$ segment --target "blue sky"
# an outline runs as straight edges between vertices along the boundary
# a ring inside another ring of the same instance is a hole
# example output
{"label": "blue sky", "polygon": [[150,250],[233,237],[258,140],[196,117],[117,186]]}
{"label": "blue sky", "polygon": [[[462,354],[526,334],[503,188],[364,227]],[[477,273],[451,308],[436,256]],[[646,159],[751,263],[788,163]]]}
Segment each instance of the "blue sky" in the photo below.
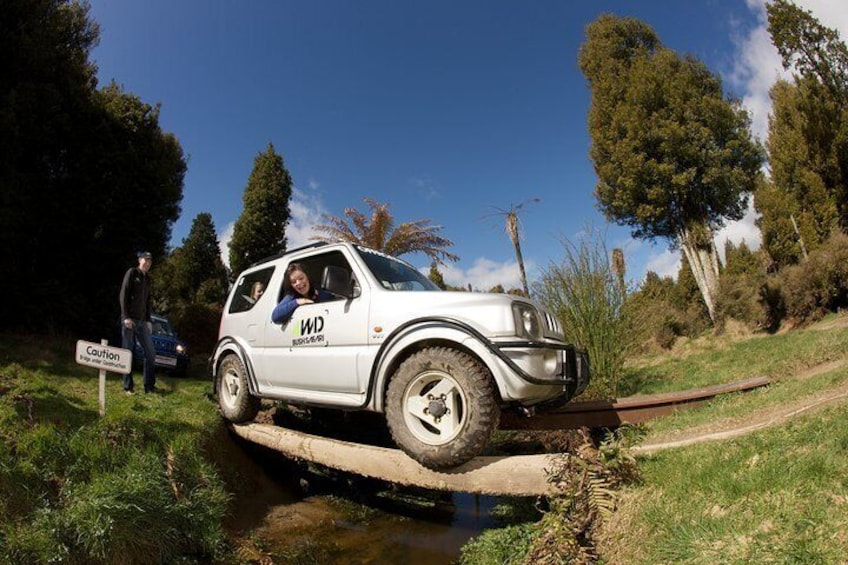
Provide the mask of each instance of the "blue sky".
{"label": "blue sky", "polygon": [[[460,261],[442,268],[448,283],[485,289],[499,283],[508,288],[520,286],[514,252],[498,213],[536,197],[521,210],[521,244],[531,281],[547,266],[564,258],[562,240],[576,241],[587,226],[604,232],[607,246],[624,248],[630,280],[639,281],[647,269],[674,275],[679,257],[662,241],[652,244],[631,239],[627,229],[606,223],[592,196],[596,180],[588,154],[587,114],[591,95],[576,62],[586,26],[603,13],[636,17],[653,27],[666,47],[696,56],[723,79],[726,93],[742,99],[753,115],[756,135],[764,137],[768,110],[767,90],[782,70],[765,31],[763,0],[618,1],[382,0],[249,1],[197,0],[130,2],[91,0],[91,16],[101,25],[101,41],[92,54],[102,86],[113,79],[146,102],[161,105],[160,125],[178,137],[188,159],[181,218],[173,226],[172,247],[180,245],[197,213],[210,212],[224,248],[241,209],[243,191],[257,154],[273,142],[295,182],[288,247],[306,243],[322,213],[341,215],[347,206],[366,211],[365,197],[389,203],[397,221],[428,218],[442,227]],[[848,10],[839,7],[844,0],[804,0],[796,2],[848,38]],[[758,246],[759,238],[751,214],[719,235]],[[426,269],[426,257],[412,255],[404,258]]]}

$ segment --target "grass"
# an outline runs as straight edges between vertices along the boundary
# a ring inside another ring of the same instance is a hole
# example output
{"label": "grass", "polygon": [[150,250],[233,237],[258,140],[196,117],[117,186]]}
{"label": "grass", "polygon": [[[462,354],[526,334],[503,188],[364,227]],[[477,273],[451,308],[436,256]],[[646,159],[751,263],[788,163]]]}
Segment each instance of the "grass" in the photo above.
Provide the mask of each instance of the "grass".
{"label": "grass", "polygon": [[226,560],[227,542],[221,525],[231,499],[219,472],[208,457],[221,424],[215,406],[205,397],[210,388],[206,380],[158,377],[162,395],[123,395],[120,375],[108,375],[106,413],[101,419],[98,412],[98,371],[74,363],[74,343],[69,340],[53,340],[5,335],[0,340],[0,563],[113,563],[208,562]]}
{"label": "grass", "polygon": [[[735,439],[668,450],[639,458],[644,483],[625,490],[614,519],[606,527],[601,552],[609,563],[683,563],[702,564],[745,563],[842,563],[848,553],[848,490],[848,404],[843,400],[821,409],[800,415],[778,425]],[[688,430],[720,428],[748,424],[759,414],[779,413],[835,390],[843,391],[848,380],[848,330],[842,323],[823,331],[813,328],[775,336],[759,337],[694,353],[684,358],[673,358],[640,371],[657,377],[652,393],[664,390],[670,385],[658,383],[664,375],[677,384],[669,388],[688,388],[757,375],[768,376],[777,381],[765,389],[720,397],[703,408],[684,410],[646,425],[647,440]],[[733,376],[720,379],[719,375],[730,370]]]}
{"label": "grass", "polygon": [[[667,450],[637,457],[642,479],[617,492],[618,505],[612,518],[600,524],[597,548],[600,563],[652,564],[665,563],[717,564],[754,563],[845,563],[848,549],[848,401],[843,400],[820,409],[799,415],[782,423],[739,438]],[[750,423],[755,414],[779,413],[835,390],[848,389],[848,327],[828,319],[816,327],[773,336],[757,336],[739,340],[711,336],[691,343],[672,354],[635,360],[629,376],[632,393],[651,394],[707,386],[759,375],[772,377],[774,384],[755,391],[721,396],[705,406],[684,410],[646,424],[639,431],[647,442],[696,429],[708,430]],[[533,519],[485,532],[464,548],[462,563],[526,563],[527,535],[533,540],[546,539],[556,546],[557,531],[570,516],[548,516],[540,522]]]}
{"label": "grass", "polygon": [[[233,548],[222,530],[238,477],[228,477],[219,434],[225,433],[199,362],[193,379],[159,379],[164,395],[124,397],[119,376],[110,375],[107,387],[107,414],[98,417],[96,370],[74,364],[72,340],[43,342],[33,337],[0,336],[0,563],[230,563],[257,562],[244,547]],[[618,491],[617,510],[599,526],[597,549],[601,563],[840,563],[848,549],[848,402],[840,402],[744,437],[638,456],[641,480]],[[756,391],[722,396],[707,405],[650,422],[641,431],[648,442],[694,429],[711,429],[750,421],[754,415],[802,403],[835,389],[848,390],[848,327],[825,319],[822,327],[739,340],[712,337],[689,342],[671,354],[634,360],[627,379],[634,392],[650,394],[711,385],[758,375],[772,377],[774,384]],[[501,508],[503,527],[486,531],[463,548],[461,564],[523,563],[538,539],[557,547],[557,536],[568,533],[553,501],[544,517],[525,499]],[[306,541],[278,559],[294,563],[332,562],[335,548]],[[260,540],[255,540],[255,555],[265,554]]]}
{"label": "grass", "polygon": [[667,451],[645,458],[641,462],[644,484],[625,493],[614,521],[609,525],[603,553],[611,563],[690,563],[697,564],[748,563],[841,563],[848,554],[848,431],[844,423],[848,415],[848,407],[840,405],[762,432],[734,440]]}

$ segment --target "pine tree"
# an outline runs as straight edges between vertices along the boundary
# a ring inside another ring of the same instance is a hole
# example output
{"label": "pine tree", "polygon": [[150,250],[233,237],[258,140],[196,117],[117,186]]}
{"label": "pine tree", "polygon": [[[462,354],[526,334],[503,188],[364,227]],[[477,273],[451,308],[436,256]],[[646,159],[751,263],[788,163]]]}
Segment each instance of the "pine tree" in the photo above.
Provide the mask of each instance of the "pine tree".
{"label": "pine tree", "polygon": [[292,191],[292,179],[281,158],[270,142],[266,150],[258,154],[254,161],[254,166],[243,195],[243,210],[235,224],[232,238],[229,245],[230,268],[234,277],[258,260],[286,251],[286,228],[290,218],[290,210],[289,203]]}
{"label": "pine tree", "polygon": [[767,6],[770,36],[783,59],[784,68],[795,70],[792,81],[778,81],[770,92],[773,110],[769,120],[768,150],[772,179],[756,192],[755,205],[762,216],[759,223],[763,234],[763,245],[778,267],[797,262],[823,245],[835,230],[848,231],[848,49],[836,31],[822,26],[811,14],[784,0],[777,0]]}
{"label": "pine tree", "polygon": [[175,268],[179,274],[178,283],[181,288],[181,298],[187,303],[215,303],[222,304],[226,296],[228,276],[222,260],[215,227],[210,213],[199,213],[193,221],[191,230],[182,243],[181,252],[177,258]]}

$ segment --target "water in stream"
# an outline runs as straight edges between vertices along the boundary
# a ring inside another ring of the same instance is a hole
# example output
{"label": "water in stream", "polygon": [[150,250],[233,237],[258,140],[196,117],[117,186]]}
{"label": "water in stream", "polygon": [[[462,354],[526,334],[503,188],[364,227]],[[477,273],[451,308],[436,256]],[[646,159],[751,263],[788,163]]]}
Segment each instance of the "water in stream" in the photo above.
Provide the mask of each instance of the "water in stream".
{"label": "water in stream", "polygon": [[456,562],[465,543],[485,529],[499,526],[491,511],[500,498],[460,493],[444,493],[400,488],[387,484],[310,468],[303,464],[298,465],[270,451],[233,438],[226,457],[238,468],[238,480],[244,490],[236,497],[228,529],[240,538],[252,540],[252,545],[277,563],[291,562],[340,565],[367,564],[440,565]]}

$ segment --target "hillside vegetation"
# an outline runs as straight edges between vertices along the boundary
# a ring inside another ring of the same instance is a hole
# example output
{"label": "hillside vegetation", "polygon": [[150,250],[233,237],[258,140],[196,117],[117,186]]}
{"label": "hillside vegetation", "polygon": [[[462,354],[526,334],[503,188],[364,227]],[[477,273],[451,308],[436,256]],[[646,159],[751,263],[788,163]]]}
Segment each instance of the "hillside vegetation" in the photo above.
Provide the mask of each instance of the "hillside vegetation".
{"label": "hillside vegetation", "polygon": [[[521,504],[502,509],[504,528],[487,531],[465,547],[462,563],[558,563],[563,562],[646,563],[839,562],[848,551],[848,432],[843,422],[848,415],[848,315],[830,316],[812,327],[774,335],[708,335],[678,342],[672,350],[640,357],[627,365],[627,379],[645,393],[699,387],[756,375],[768,376],[773,384],[755,391],[724,396],[706,405],[654,421],[603,444],[573,442],[573,452],[552,465],[552,477],[562,488],[563,496],[544,502],[542,514]],[[73,363],[73,342],[4,335],[0,345],[0,561],[7,563],[251,563],[224,529],[237,482],[219,456],[225,432],[205,379],[160,379],[163,395],[123,396],[118,376],[107,379],[107,416],[97,416],[97,371]],[[745,436],[671,449],[640,452],[643,447],[757,423],[773,423]]]}
{"label": "hillside vegetation", "polygon": [[[587,489],[613,485],[609,477],[625,467],[627,477],[614,488],[591,493],[595,500],[615,508],[609,514],[589,508],[592,524],[583,523],[575,545],[574,524],[584,519],[584,515],[562,512],[563,504],[554,500],[541,520],[524,517],[499,530],[490,530],[466,546],[461,563],[551,563],[586,562],[636,564],[677,563],[840,563],[848,553],[848,432],[844,423],[848,415],[848,315],[828,317],[812,327],[778,335],[706,336],[677,345],[673,352],[639,358],[629,369],[629,378],[638,380],[644,392],[689,389],[761,374],[773,380],[769,386],[750,392],[722,396],[702,407],[684,410],[646,424],[600,449],[594,460],[579,453],[579,466]],[[686,438],[715,437],[718,433],[748,427],[753,431],[731,439],[703,442],[678,448],[639,452],[640,447]],[[639,470],[634,474],[624,463],[633,460]],[[563,500],[574,501],[573,492],[564,489]]]}

